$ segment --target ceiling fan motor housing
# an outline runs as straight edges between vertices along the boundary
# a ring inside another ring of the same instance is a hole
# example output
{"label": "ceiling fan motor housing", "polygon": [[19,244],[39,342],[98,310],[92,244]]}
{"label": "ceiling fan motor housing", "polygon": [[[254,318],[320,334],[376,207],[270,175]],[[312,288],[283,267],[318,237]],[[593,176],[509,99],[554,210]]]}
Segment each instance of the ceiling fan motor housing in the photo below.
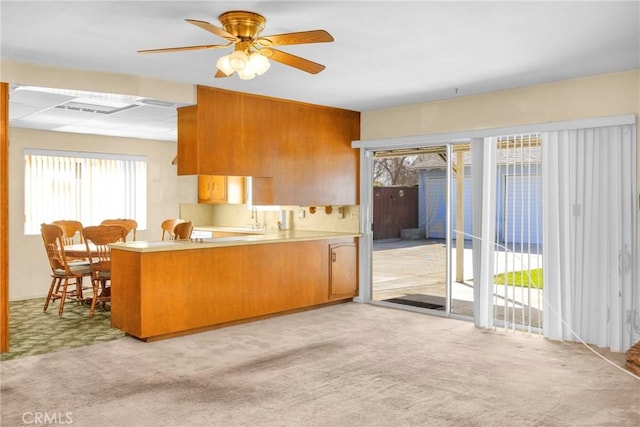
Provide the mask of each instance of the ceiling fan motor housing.
{"label": "ceiling fan motor housing", "polygon": [[244,41],[255,41],[258,35],[264,28],[266,20],[263,16],[256,13],[243,11],[230,11],[220,15],[218,19],[221,23],[225,31],[238,37]]}

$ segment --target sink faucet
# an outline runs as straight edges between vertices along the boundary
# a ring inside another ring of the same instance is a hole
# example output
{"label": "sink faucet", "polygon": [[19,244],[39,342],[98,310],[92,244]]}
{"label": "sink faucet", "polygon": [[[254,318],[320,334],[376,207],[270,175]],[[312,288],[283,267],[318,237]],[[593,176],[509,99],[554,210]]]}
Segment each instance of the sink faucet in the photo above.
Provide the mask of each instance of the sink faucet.
{"label": "sink faucet", "polygon": [[252,210],[252,214],[251,218],[253,221],[252,228],[256,229],[260,228],[260,225],[258,217],[258,213],[257,208],[253,207]]}

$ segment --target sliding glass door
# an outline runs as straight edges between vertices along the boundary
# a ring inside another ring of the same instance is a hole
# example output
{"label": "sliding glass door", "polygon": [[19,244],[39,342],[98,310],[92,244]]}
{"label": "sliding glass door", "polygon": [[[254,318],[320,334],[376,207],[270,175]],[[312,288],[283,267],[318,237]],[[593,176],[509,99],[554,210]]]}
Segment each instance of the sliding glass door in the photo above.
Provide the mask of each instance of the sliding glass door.
{"label": "sliding glass door", "polygon": [[[448,316],[473,319],[476,327],[490,329],[498,327],[539,333],[553,339],[582,341],[623,352],[640,337],[639,293],[637,283],[637,150],[637,121],[633,114],[517,127],[355,142],[353,147],[361,149],[361,203],[364,208],[361,220],[360,301]],[[402,224],[395,236],[376,239],[371,212],[376,188],[394,185],[372,180],[375,161],[386,156],[405,156],[401,164],[415,172],[417,192],[417,220],[412,224]]]}
{"label": "sliding glass door", "polygon": [[[471,158],[468,144],[461,143],[415,148],[397,154],[381,151],[374,158],[372,274],[372,300],[384,304],[390,304],[399,307],[445,315],[454,314],[466,317],[473,317],[473,308],[471,228]],[[389,170],[389,177],[409,176],[414,181],[398,182],[380,175],[379,170]],[[395,224],[396,228],[383,227],[379,224]],[[397,218],[414,218],[404,223]],[[412,186],[418,191],[407,191]]]}

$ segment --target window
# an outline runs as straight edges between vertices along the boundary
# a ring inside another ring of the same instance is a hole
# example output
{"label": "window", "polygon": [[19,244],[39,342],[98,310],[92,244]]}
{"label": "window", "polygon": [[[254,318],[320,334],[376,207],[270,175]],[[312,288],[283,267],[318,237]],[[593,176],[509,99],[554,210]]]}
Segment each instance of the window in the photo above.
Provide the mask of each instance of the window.
{"label": "window", "polygon": [[25,149],[25,234],[40,234],[40,223],[63,219],[74,219],[88,225],[95,225],[108,218],[128,218],[135,219],[141,229],[146,228],[146,184],[147,162],[145,156],[124,155],[80,152],[71,152],[36,149]]}

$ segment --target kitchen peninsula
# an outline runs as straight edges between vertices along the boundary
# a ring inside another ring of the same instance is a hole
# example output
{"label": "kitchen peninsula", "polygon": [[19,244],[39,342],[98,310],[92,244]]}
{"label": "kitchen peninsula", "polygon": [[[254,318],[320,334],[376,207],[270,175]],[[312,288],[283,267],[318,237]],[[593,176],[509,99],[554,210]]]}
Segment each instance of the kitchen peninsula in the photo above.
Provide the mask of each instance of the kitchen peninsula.
{"label": "kitchen peninsula", "polygon": [[[355,232],[313,231],[284,220],[266,227],[263,219],[261,226],[265,233],[227,237],[215,236],[194,241],[130,242],[112,246],[111,299],[112,325],[139,339],[151,340],[200,331],[227,324],[349,300],[356,296],[358,287],[357,262],[359,233]],[[198,175],[198,203],[232,207],[234,203],[257,205],[308,207],[325,207],[324,218],[346,222],[345,212],[359,204],[359,154],[350,144],[360,138],[360,116],[359,112],[202,86],[197,86],[197,104],[178,108],[177,175]],[[242,177],[251,177],[249,191],[235,191],[243,185]],[[193,221],[194,226],[224,225],[210,220]],[[332,206],[339,207],[331,217]]]}
{"label": "kitchen peninsula", "polygon": [[351,300],[357,294],[357,233],[347,233],[320,231],[288,230],[273,233],[183,241],[133,242],[112,245],[112,325],[135,337],[145,340],[152,340],[201,331],[226,324],[338,302]]}

